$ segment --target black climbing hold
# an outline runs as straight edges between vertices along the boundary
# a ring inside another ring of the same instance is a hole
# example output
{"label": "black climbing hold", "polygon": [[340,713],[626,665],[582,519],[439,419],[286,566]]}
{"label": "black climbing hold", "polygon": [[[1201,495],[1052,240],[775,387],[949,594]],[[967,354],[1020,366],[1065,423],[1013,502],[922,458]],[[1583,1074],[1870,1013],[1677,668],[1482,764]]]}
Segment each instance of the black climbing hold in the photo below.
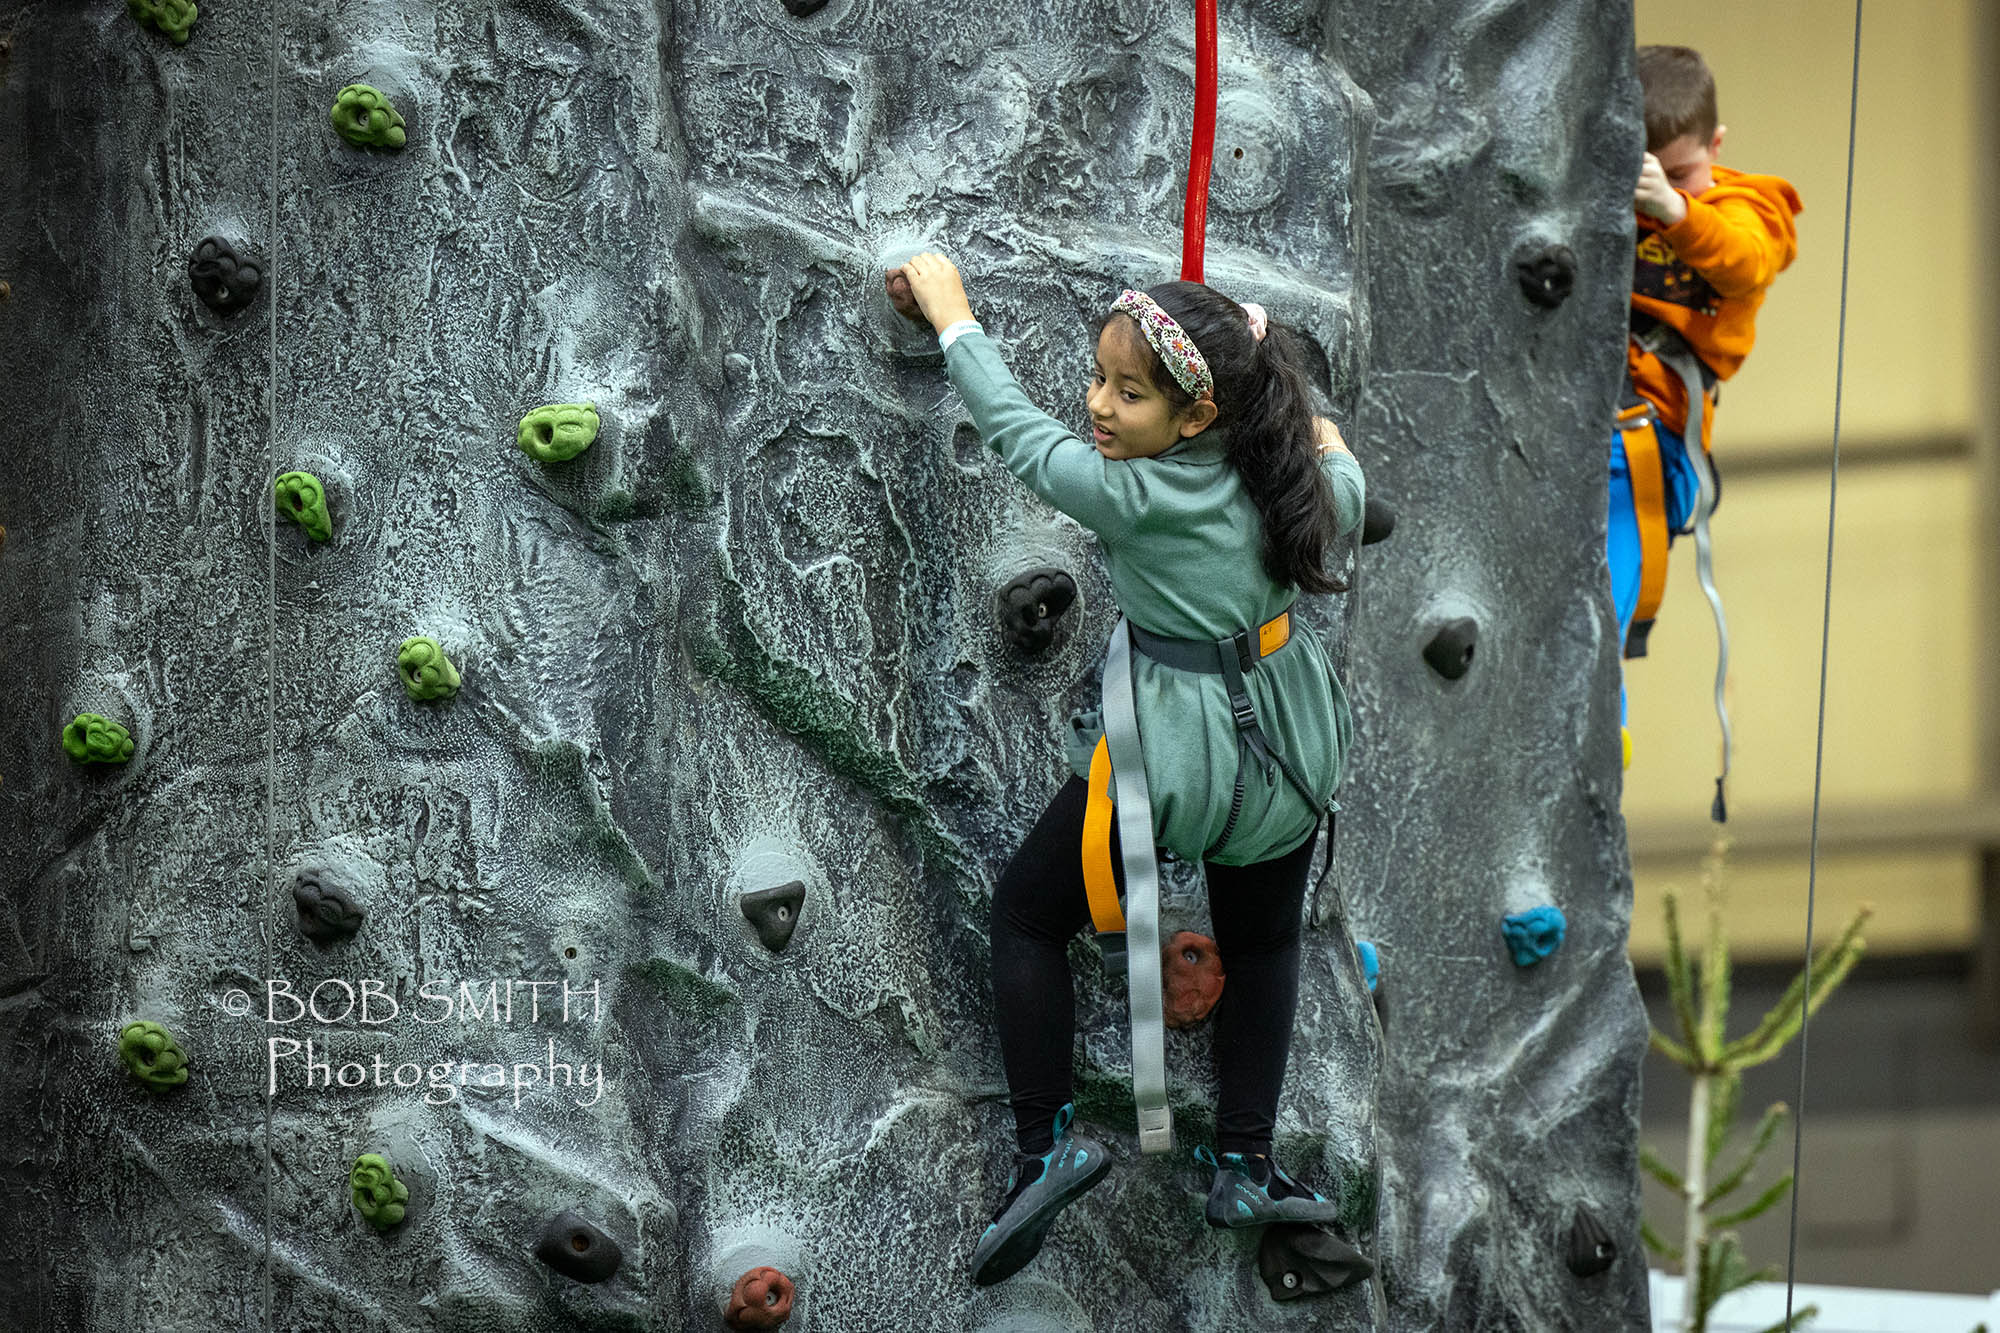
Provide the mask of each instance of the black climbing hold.
{"label": "black climbing hold", "polygon": [[828,0],[782,0],[783,6],[789,14],[795,17],[805,17],[817,12],[825,6]]}
{"label": "black climbing hold", "polygon": [[1469,671],[1475,652],[1477,633],[1477,623],[1468,618],[1458,618],[1443,624],[1423,650],[1424,659],[1434,671],[1446,680],[1458,680]]}
{"label": "black climbing hold", "polygon": [[1524,295],[1532,304],[1549,309],[1558,307],[1567,299],[1573,289],[1576,269],[1576,256],[1567,246],[1551,245],[1516,261],[1517,277]]}
{"label": "black climbing hold", "polygon": [[743,894],[740,900],[741,909],[766,948],[773,952],[783,952],[794,932],[806,892],[804,882],[793,881],[777,887]]}
{"label": "black climbing hold", "polygon": [[326,868],[310,867],[296,872],[293,893],[300,931],[318,943],[328,943],[351,936],[359,930],[365,918],[366,912],[337,880],[336,872]]}
{"label": "black climbing hold", "polygon": [[1601,1223],[1588,1208],[1578,1205],[1568,1239],[1567,1266],[1577,1277],[1589,1277],[1606,1271],[1616,1259],[1616,1247]]}
{"label": "black climbing hold", "polygon": [[1393,533],[1396,521],[1394,512],[1387,503],[1370,496],[1365,503],[1361,539],[1363,546],[1383,541]]}
{"label": "black climbing hold", "polygon": [[1076,599],[1077,589],[1073,579],[1061,569],[1045,568],[1025,573],[1002,587],[997,594],[1003,626],[1011,642],[1026,653],[1035,654],[1045,650],[1053,640],[1058,620]]}
{"label": "black climbing hold", "polygon": [[1259,1251],[1258,1268],[1273,1298],[1282,1302],[1333,1292],[1364,1280],[1374,1273],[1374,1264],[1357,1249],[1324,1228],[1295,1223],[1278,1223],[1267,1227]]}
{"label": "black climbing hold", "polygon": [[566,1211],[553,1218],[545,1229],[534,1254],[558,1273],[582,1283],[597,1283],[610,1279],[617,1271],[623,1258],[620,1248],[610,1236],[574,1211]]}
{"label": "black climbing hold", "polygon": [[189,275],[196,294],[209,308],[221,314],[232,314],[247,308],[254,300],[261,285],[261,268],[257,261],[239,253],[227,239],[211,235],[198,244],[189,260]]}

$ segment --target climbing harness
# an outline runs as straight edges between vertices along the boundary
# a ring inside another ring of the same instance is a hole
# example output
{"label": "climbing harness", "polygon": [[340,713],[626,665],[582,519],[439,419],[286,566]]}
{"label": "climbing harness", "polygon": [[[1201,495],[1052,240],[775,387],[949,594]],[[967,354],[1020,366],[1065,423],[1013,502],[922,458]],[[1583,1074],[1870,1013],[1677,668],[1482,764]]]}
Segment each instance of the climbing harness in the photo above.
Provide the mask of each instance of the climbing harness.
{"label": "climbing harness", "polygon": [[[1204,851],[1204,859],[1218,854],[1232,837],[1245,797],[1245,766],[1254,763],[1270,783],[1279,772],[1323,818],[1338,810],[1334,800],[1319,801],[1291,762],[1261,729],[1245,675],[1292,641],[1289,610],[1252,631],[1246,629],[1219,640],[1176,639],[1153,634],[1121,618],[1112,635],[1103,672],[1103,734],[1091,757],[1081,851],[1086,897],[1107,973],[1127,975],[1133,1042],[1133,1078],[1142,1153],[1158,1153],[1172,1149],[1172,1120],[1166,1097],[1158,903],[1159,881],[1150,793],[1146,782],[1131,674],[1133,651],[1176,669],[1224,677],[1238,740],[1238,767],[1230,815],[1218,840]],[[1122,907],[1108,846],[1115,814],[1126,893]]]}
{"label": "climbing harness", "polygon": [[[1721,492],[1707,449],[1716,377],[1669,324],[1635,315],[1632,343],[1656,357],[1681,382],[1688,406],[1683,449],[1697,480],[1698,492],[1691,522],[1696,548],[1698,580],[1712,610],[1717,636],[1717,662],[1713,701],[1722,734],[1722,757],[1710,817],[1719,824],[1727,821],[1726,785],[1733,752],[1733,734],[1725,696],[1729,664],[1729,635],[1722,601],[1714,576],[1710,521]],[[1641,576],[1637,606],[1623,651],[1626,658],[1645,656],[1647,639],[1664,593],[1669,540],[1664,471],[1656,410],[1642,399],[1621,409],[1618,419],[1625,449],[1640,540]]]}

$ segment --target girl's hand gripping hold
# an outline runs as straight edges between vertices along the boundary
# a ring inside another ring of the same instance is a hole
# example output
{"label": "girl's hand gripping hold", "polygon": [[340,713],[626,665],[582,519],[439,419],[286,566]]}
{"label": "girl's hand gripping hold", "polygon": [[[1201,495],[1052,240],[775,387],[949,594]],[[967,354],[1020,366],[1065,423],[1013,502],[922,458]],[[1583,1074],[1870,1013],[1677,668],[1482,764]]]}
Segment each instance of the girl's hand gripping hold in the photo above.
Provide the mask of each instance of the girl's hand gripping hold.
{"label": "girl's hand gripping hold", "polygon": [[958,271],[942,254],[927,251],[887,274],[887,285],[891,301],[903,315],[914,317],[906,305],[906,299],[912,301],[936,331],[941,332],[954,322],[974,319]]}

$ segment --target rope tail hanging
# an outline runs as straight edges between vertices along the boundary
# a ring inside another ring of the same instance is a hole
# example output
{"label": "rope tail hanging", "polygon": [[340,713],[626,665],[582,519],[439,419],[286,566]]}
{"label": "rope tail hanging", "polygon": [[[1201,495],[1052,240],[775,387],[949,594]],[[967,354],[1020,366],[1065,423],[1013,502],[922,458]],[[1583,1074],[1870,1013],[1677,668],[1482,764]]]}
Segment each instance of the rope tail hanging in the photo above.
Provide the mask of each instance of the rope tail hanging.
{"label": "rope tail hanging", "polygon": [[1196,0],[1197,24],[1195,108],[1184,215],[1182,280],[1193,282],[1204,282],[1205,226],[1214,147],[1218,78],[1218,0]]}
{"label": "rope tail hanging", "polygon": [[1863,2],[1855,0],[1839,305],[1829,487],[1826,568],[1824,587],[1806,915],[1799,1054],[1786,1289],[1786,1319],[1783,1327],[1791,1327],[1796,1276],[1801,1160],[1806,1108],[1806,1079],[1812,976],[1814,915],[1823,769],[1828,654],[1837,508],[1837,493],[1849,269]]}

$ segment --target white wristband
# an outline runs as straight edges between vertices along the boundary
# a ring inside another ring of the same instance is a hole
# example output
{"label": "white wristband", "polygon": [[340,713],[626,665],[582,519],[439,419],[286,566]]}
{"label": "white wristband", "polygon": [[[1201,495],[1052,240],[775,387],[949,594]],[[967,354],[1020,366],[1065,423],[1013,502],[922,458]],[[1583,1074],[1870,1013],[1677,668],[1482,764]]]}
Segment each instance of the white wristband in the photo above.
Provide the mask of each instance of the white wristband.
{"label": "white wristband", "polygon": [[937,337],[942,351],[947,351],[954,341],[966,332],[975,331],[983,332],[982,326],[975,319],[967,319],[954,322],[941,331]]}

